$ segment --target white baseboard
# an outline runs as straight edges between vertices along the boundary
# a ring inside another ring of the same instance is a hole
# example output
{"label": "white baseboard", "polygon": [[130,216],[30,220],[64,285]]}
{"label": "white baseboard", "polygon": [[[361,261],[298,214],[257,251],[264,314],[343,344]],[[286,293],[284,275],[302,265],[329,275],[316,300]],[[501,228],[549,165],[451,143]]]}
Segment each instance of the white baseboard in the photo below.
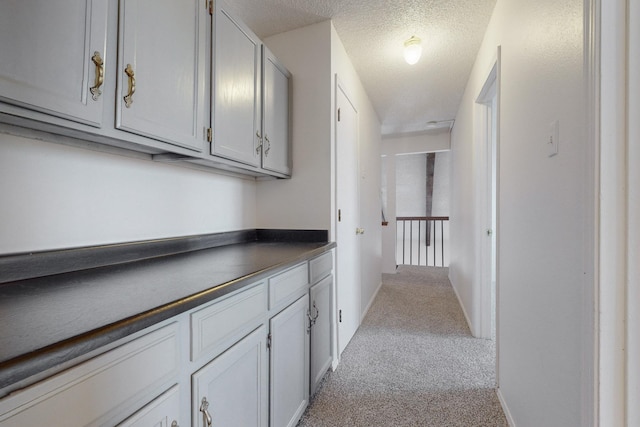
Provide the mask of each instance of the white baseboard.
{"label": "white baseboard", "polygon": [[371,307],[382,285],[382,281],[381,281],[375,291],[367,305],[365,309],[362,313],[360,319],[360,323],[361,323]]}
{"label": "white baseboard", "polygon": [[500,389],[499,387],[496,391],[498,398],[506,418],[508,423],[510,427],[516,427],[515,421],[514,420],[510,412],[502,394]]}
{"label": "white baseboard", "polygon": [[468,326],[470,330],[473,337],[478,337],[472,323],[469,318],[468,314],[455,286],[453,284],[450,277],[449,276],[449,281],[450,281],[455,294],[459,304],[462,310]]}

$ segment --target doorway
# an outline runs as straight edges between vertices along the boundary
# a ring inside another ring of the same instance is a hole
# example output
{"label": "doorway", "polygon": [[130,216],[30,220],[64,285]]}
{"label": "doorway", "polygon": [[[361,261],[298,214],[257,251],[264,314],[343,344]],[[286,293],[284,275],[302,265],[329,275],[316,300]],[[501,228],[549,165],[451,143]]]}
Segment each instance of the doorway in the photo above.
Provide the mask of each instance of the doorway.
{"label": "doorway", "polygon": [[495,62],[476,101],[478,109],[478,169],[476,215],[478,227],[477,232],[477,275],[479,282],[477,287],[478,293],[476,300],[477,316],[479,328],[476,334],[478,337],[495,340],[497,336],[497,315],[498,311],[497,302],[497,255],[498,177],[499,111],[499,81],[498,77],[500,52],[498,49],[498,58]]}

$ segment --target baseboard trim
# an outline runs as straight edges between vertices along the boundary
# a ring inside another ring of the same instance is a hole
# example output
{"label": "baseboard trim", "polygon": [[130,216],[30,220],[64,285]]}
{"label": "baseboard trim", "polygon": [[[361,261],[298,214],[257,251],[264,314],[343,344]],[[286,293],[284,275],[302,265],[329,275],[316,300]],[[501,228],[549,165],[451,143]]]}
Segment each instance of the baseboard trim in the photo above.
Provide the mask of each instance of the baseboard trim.
{"label": "baseboard trim", "polygon": [[516,427],[515,421],[514,420],[509,410],[503,395],[502,395],[500,387],[496,389],[497,396],[506,418],[508,423],[510,427]]}
{"label": "baseboard trim", "polygon": [[365,310],[362,313],[360,319],[360,324],[361,324],[376,298],[378,293],[380,290],[382,285],[382,281],[381,281],[367,305]]}
{"label": "baseboard trim", "polygon": [[473,337],[478,337],[473,326],[472,322],[471,322],[467,312],[458,292],[456,288],[451,280],[451,277],[449,277],[449,280],[451,284],[459,304],[461,308],[468,326]]}

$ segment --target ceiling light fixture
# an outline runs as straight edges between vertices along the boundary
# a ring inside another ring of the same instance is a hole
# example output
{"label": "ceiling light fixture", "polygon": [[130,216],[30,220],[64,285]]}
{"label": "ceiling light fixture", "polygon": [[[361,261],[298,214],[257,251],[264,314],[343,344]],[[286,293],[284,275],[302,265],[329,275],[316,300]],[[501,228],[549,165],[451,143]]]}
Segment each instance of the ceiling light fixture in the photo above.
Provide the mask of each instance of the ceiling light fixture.
{"label": "ceiling light fixture", "polygon": [[404,42],[404,58],[407,63],[411,65],[416,64],[419,60],[421,56],[422,50],[421,43],[421,39],[415,36],[413,36]]}

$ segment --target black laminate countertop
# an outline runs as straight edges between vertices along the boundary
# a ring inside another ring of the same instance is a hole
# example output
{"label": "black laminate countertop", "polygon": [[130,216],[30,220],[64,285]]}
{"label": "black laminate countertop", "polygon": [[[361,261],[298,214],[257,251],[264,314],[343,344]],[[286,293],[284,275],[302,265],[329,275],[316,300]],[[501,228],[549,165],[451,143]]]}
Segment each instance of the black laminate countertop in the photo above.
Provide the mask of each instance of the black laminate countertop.
{"label": "black laminate countertop", "polygon": [[334,243],[322,242],[269,241],[252,241],[164,256],[0,284],[0,389],[82,355],[133,333],[264,278],[299,262],[309,259],[335,247]]}

